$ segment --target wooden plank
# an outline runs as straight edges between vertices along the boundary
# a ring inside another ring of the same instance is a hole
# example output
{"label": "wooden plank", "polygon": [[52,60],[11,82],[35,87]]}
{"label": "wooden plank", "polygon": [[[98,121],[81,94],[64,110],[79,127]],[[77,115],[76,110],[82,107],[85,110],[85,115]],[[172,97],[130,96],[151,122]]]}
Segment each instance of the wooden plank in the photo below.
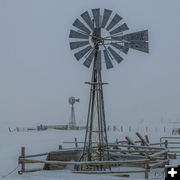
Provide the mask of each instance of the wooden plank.
{"label": "wooden plank", "polygon": [[113,165],[130,164],[144,164],[149,163],[149,160],[148,159],[134,160],[116,161],[90,161],[82,162],[66,161],[55,161],[41,160],[37,160],[23,159],[19,159],[20,163],[40,163],[53,164],[68,165],[68,164],[71,165]]}
{"label": "wooden plank", "polygon": [[127,136],[124,138],[127,140],[128,144],[135,145],[135,143]]}
{"label": "wooden plank", "polygon": [[[145,150],[141,150],[137,149],[139,150],[131,149],[108,149],[110,150],[106,149],[104,150],[106,151],[120,153],[120,152],[123,153],[144,153],[145,151]],[[159,150],[155,150],[157,149],[153,150],[146,150],[146,151],[148,154],[151,153],[155,153],[161,151]]]}
{"label": "wooden plank", "polygon": [[36,169],[31,169],[27,170],[27,169],[24,171],[18,171],[18,174],[27,173],[35,172],[44,170],[42,168],[38,168]]}
{"label": "wooden plank", "polygon": [[[44,153],[40,154],[29,155],[23,156],[26,158],[39,157],[48,155],[50,153]],[[20,158],[22,158],[21,155]]]}
{"label": "wooden plank", "polygon": [[158,152],[148,156],[151,158],[154,158],[158,156],[164,155],[169,152],[168,150],[165,150]]}
{"label": "wooden plank", "polygon": [[158,143],[160,142],[156,143],[151,143],[149,144],[150,146],[157,145],[161,145],[159,146],[164,145],[164,142]]}
{"label": "wooden plank", "polygon": [[124,157],[131,158],[129,157],[139,159],[144,159],[145,157],[145,156],[137,154],[123,154],[117,153],[119,154],[115,153],[110,153],[111,156],[113,157],[113,156],[121,158],[119,157]]}
{"label": "wooden plank", "polygon": [[169,162],[169,160],[161,160],[163,161],[159,161],[155,163],[148,165],[151,167],[149,168],[154,168],[161,167],[165,164]]}
{"label": "wooden plank", "polygon": [[72,171],[73,173],[86,174],[122,174],[137,173],[143,173],[146,171],[144,170],[131,170],[129,171]]}
{"label": "wooden plank", "polygon": [[147,145],[149,145],[145,140],[140,134],[139,132],[136,132],[136,134],[141,141],[143,145],[149,146]]}
{"label": "wooden plank", "polygon": [[148,135],[145,135],[145,139],[148,144],[150,143],[149,140]]}
{"label": "wooden plank", "polygon": [[135,148],[148,149],[152,149],[165,150],[165,148],[159,147],[145,146],[131,145],[117,144],[116,143],[117,146],[124,147],[130,147],[134,148],[135,146]]}

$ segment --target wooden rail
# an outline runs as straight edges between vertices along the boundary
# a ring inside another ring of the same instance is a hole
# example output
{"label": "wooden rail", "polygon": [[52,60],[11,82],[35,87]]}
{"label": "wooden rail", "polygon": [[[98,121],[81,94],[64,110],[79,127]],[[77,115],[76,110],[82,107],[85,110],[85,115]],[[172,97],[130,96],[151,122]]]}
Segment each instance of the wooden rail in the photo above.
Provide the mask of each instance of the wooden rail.
{"label": "wooden rail", "polygon": [[155,154],[149,155],[150,156],[148,157],[152,159],[157,157],[158,156],[164,155],[166,160],[167,158],[167,153],[170,151],[166,150],[162,150],[162,151],[154,153]]}
{"label": "wooden rail", "polygon": [[112,146],[115,145],[113,146],[125,147],[129,147],[143,149],[150,149],[159,150],[163,150],[166,148],[160,147],[146,146],[130,145],[122,144],[112,144]]}
{"label": "wooden rail", "polygon": [[44,160],[26,159],[22,158],[22,160],[20,157],[19,162],[20,164],[31,163],[42,163],[51,164],[68,165],[90,165],[99,166],[103,165],[107,166],[112,165],[123,165],[132,164],[143,165],[149,163],[149,160],[148,159],[136,160],[132,160],[116,161],[85,161],[81,162],[77,161],[79,162],[69,161],[52,161]]}

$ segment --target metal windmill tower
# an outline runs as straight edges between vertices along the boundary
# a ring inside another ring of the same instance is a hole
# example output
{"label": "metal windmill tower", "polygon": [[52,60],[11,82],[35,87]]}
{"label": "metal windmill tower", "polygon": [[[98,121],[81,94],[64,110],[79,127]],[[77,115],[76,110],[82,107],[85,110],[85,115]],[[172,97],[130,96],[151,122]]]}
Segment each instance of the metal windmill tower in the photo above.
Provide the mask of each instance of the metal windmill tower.
{"label": "metal windmill tower", "polygon": [[[100,8],[92,9],[91,12],[86,11],[80,15],[80,18],[76,19],[73,24],[73,28],[70,32],[69,36],[70,40],[71,38],[70,47],[72,51],[73,49],[75,58],[79,61],[79,60],[84,59],[83,64],[87,67],[92,67],[92,75],[91,82],[87,82],[90,86],[90,90],[89,105],[88,110],[86,132],[85,137],[83,154],[80,161],[109,160],[108,141],[106,127],[105,113],[103,91],[103,85],[106,84],[102,80],[101,72],[102,66],[104,63],[107,69],[113,68],[113,66],[120,63],[123,59],[120,54],[122,53],[127,54],[129,49],[130,48],[144,52],[148,54],[148,31],[146,30],[133,33],[124,34],[125,31],[129,30],[129,29],[126,23],[122,23],[122,18],[118,14],[114,14],[111,10],[105,9],[101,12]],[[97,137],[95,141],[93,140],[94,136]]]}
{"label": "metal windmill tower", "polygon": [[74,106],[75,102],[79,102],[80,100],[81,99],[76,99],[76,98],[72,96],[70,97],[69,97],[68,101],[71,106],[71,112],[69,125],[69,129],[74,129],[76,126],[75,113]]}

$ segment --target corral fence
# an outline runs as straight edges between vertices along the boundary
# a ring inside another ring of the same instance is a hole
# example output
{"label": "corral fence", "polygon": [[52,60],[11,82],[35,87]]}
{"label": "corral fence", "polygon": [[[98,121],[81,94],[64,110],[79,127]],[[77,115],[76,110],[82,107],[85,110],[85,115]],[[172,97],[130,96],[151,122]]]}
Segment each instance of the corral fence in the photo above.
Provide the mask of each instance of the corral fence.
{"label": "corral fence", "polygon": [[[69,142],[70,143],[74,143],[75,148],[71,148],[65,149],[60,146],[58,151],[32,155],[27,155],[25,151],[25,147],[21,147],[21,154],[19,157],[19,162],[18,162],[21,166],[19,173],[20,174],[28,172],[33,172],[43,170],[47,170],[47,166],[49,170],[54,169],[62,169],[69,165],[74,167],[73,173],[84,173],[89,174],[87,173],[98,174],[115,174],[128,175],[132,173],[144,173],[145,179],[148,179],[150,170],[158,167],[162,167],[169,162],[168,154],[168,150],[164,148],[166,145],[167,141],[160,143],[145,145],[141,145],[141,143],[146,143],[138,141],[134,145],[130,142],[130,138],[125,142],[116,141],[115,143],[110,143],[108,150],[111,156],[111,157],[115,157],[115,160],[105,161],[91,161],[79,162],[78,160],[72,161],[69,159],[69,155],[78,155],[78,153],[82,153],[82,148],[77,145],[83,143],[78,141],[76,137],[74,142]],[[116,166],[137,167],[138,169],[123,171],[102,171],[101,172],[102,168],[108,169],[108,167],[118,167]],[[30,169],[28,168],[27,164],[42,164],[43,168]],[[88,170],[84,171],[78,168],[82,166],[92,170],[88,171]],[[153,147],[160,144],[164,147]],[[43,155],[45,158],[39,160]]]}
{"label": "corral fence", "polygon": [[[26,155],[25,152],[25,147],[21,147],[21,154],[19,157],[18,162],[21,166],[21,169],[17,173],[21,174],[29,172],[34,172],[38,171],[45,170],[44,168],[28,169],[27,169],[26,165],[29,164],[36,164],[51,165],[51,166],[56,168],[57,169],[62,169],[66,166],[69,165],[73,165],[74,167],[73,173],[81,173],[90,174],[88,173],[95,174],[123,174],[128,175],[131,173],[144,173],[145,180],[146,179],[148,179],[150,168],[151,168],[149,159],[144,159],[128,160],[124,160],[104,161],[82,161],[84,162],[76,161],[69,161],[49,160],[38,160],[38,157],[45,156],[49,155],[49,153],[45,153],[32,155]],[[128,166],[132,167],[136,166],[142,168],[137,170],[117,171],[115,172],[107,171],[102,171],[101,172],[102,168],[112,167],[116,167],[118,166]],[[80,167],[78,166],[84,166],[89,167],[92,169],[90,171],[86,171],[80,170],[76,167]],[[57,152],[62,151],[66,153],[67,149],[61,149]],[[75,149],[71,149],[72,152],[76,152],[77,148]]]}

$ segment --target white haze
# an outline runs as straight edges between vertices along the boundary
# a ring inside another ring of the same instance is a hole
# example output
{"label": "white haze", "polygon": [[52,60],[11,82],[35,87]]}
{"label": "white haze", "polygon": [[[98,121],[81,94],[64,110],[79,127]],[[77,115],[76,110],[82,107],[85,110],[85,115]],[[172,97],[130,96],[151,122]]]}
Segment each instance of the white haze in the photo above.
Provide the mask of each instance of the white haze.
{"label": "white haze", "polygon": [[33,0],[29,1],[25,0],[0,0],[0,121],[1,125],[27,125],[67,123],[70,116],[70,108],[68,102],[68,97],[72,95],[81,99],[80,103],[76,104],[76,113],[77,121],[82,123],[86,121],[89,93],[89,87],[83,83],[90,80],[91,75],[91,71],[83,66],[81,62],[76,61],[69,47],[69,40],[68,35],[74,21],[83,12],[97,7],[111,9],[120,15],[130,28],[129,32],[133,32],[148,29],[149,31],[149,39],[150,53],[147,54],[133,50],[129,51],[128,55],[123,55],[124,61],[111,70],[103,70],[103,81],[111,83],[104,88],[105,105],[107,124],[116,124],[129,121],[137,123],[141,120],[156,122],[162,120],[163,117],[165,121],[177,121],[180,117],[180,113],[179,109],[180,105],[180,57],[179,46],[180,38],[179,34],[180,30],[179,11],[180,4],[179,0],[114,0],[78,0],[74,1],[66,0]]}

